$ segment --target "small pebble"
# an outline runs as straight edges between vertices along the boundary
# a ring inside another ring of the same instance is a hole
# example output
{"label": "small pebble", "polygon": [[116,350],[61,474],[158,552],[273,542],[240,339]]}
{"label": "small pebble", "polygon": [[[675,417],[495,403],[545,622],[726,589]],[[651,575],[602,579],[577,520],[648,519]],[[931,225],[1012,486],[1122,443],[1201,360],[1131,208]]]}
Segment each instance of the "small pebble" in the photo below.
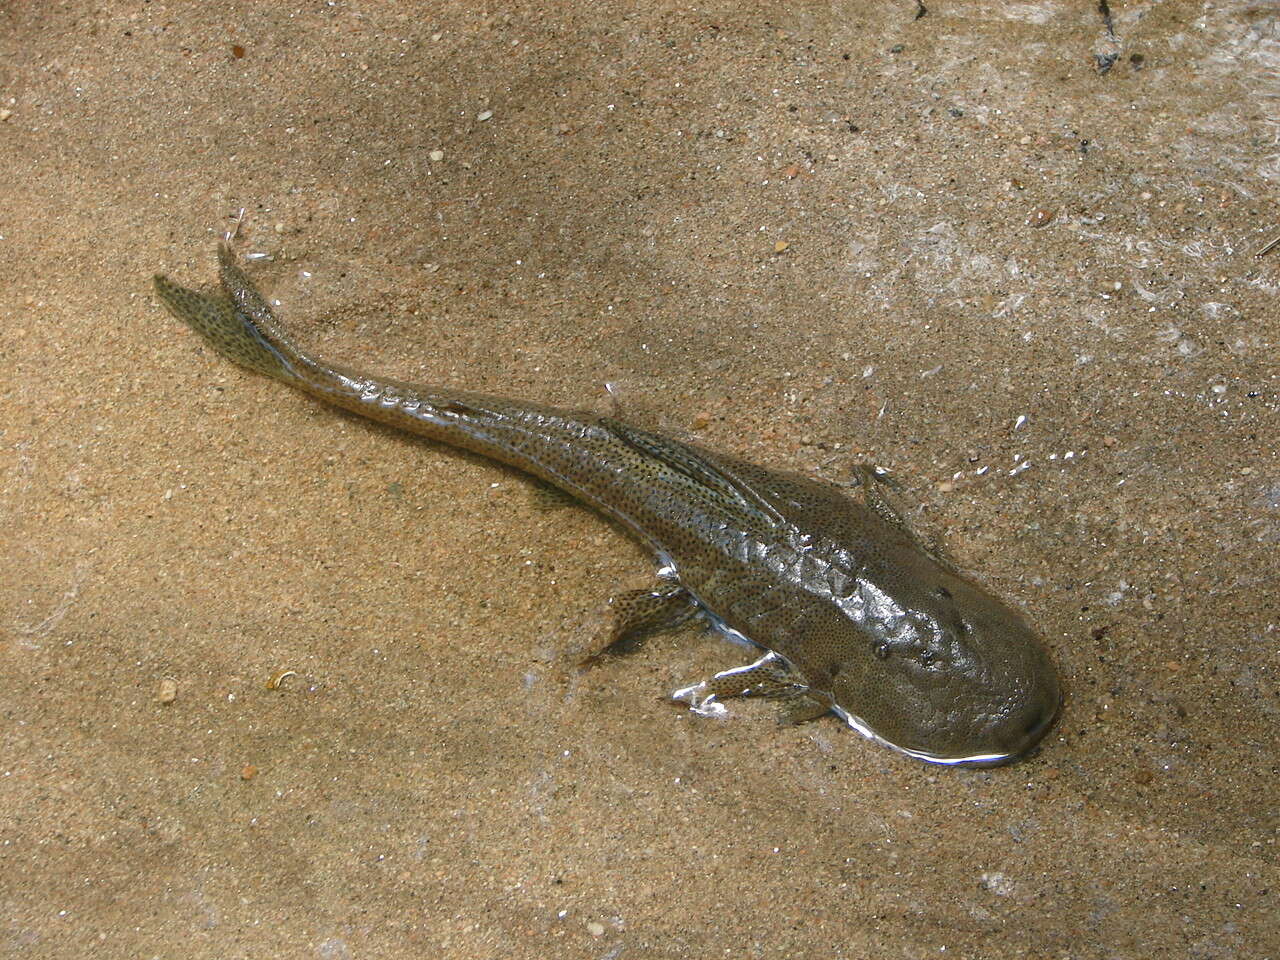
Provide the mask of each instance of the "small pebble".
{"label": "small pebble", "polygon": [[586,927],[589,934],[594,937],[598,937],[603,935],[605,931],[604,926],[598,922],[592,921],[587,924]]}
{"label": "small pebble", "polygon": [[1014,892],[1015,886],[1013,881],[1001,872],[981,873],[979,880],[983,888],[999,896],[1009,896]]}
{"label": "small pebble", "polygon": [[1053,220],[1056,210],[1047,208],[1039,208],[1027,217],[1027,224],[1033,227],[1043,227]]}
{"label": "small pebble", "polygon": [[709,425],[711,419],[710,414],[704,411],[696,414],[691,422],[691,428],[695,430],[700,430]]}
{"label": "small pebble", "polygon": [[444,151],[437,149],[429,152],[429,159],[433,162],[441,162],[444,158]]}
{"label": "small pebble", "polygon": [[490,119],[493,115],[493,110],[486,110],[481,112],[477,116],[477,120],[482,122]]}
{"label": "small pebble", "polygon": [[258,768],[251,764],[246,764],[242,769],[240,775],[242,780],[249,781],[255,778],[258,772]]}
{"label": "small pebble", "polygon": [[0,122],[9,120],[13,115],[13,110],[6,108],[0,109]]}
{"label": "small pebble", "polygon": [[282,235],[285,231],[285,224],[282,222],[276,222],[273,226],[273,231],[278,235]]}
{"label": "small pebble", "polygon": [[170,678],[165,678],[160,684],[156,699],[160,704],[171,704],[176,700],[177,690],[177,685],[176,681]]}
{"label": "small pebble", "polygon": [[790,242],[780,240],[775,243],[774,248],[774,253],[781,253],[788,249]]}

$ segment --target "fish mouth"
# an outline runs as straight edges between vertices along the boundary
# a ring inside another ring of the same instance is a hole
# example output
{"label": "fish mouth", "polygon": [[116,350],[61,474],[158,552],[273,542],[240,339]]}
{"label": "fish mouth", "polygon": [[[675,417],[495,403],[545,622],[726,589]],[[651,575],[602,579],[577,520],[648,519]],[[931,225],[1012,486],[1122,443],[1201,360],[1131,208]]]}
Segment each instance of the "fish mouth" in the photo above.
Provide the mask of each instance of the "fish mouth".
{"label": "fish mouth", "polygon": [[1004,765],[1028,758],[1038,752],[1037,746],[1057,720],[1061,710],[1061,698],[1051,705],[1032,711],[1023,725],[1013,745],[1008,749],[997,748],[987,751],[976,751],[971,754],[944,754],[894,743],[878,733],[861,718],[836,704],[832,710],[837,716],[862,736],[894,751],[925,762],[943,766],[992,767]]}
{"label": "fish mouth", "polygon": [[1062,700],[1060,695],[1057,699],[1029,710],[1018,731],[1013,748],[1003,755],[1005,759],[986,761],[984,765],[994,765],[1026,759],[1038,753],[1040,743],[1059,718],[1062,706]]}
{"label": "fish mouth", "polygon": [[836,704],[831,710],[851,728],[866,738],[901,754],[930,763],[948,766],[996,766],[1009,762],[1019,755],[1013,752],[1000,752],[978,753],[971,755],[947,755],[903,746],[889,740],[877,733],[865,721]]}

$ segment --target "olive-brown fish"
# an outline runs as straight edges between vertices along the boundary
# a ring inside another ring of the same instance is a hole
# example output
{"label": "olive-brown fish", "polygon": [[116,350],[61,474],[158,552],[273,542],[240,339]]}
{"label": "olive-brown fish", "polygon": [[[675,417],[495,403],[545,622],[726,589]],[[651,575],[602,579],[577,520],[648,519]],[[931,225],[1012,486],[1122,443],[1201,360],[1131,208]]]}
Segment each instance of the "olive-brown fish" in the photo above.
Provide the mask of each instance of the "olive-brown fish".
{"label": "olive-brown fish", "polygon": [[510,464],[548,482],[622,523],[653,552],[659,565],[656,586],[613,598],[614,625],[601,652],[701,613],[724,634],[765,651],[759,660],[673,694],[704,714],[722,711],[725,697],[759,695],[783,699],[787,718],[799,721],[833,712],[865,736],[924,761],[948,764],[999,764],[1024,754],[1044,736],[1059,710],[1058,674],[1039,638],[1020,614],[923,546],[878,490],[874,472],[862,468],[863,502],[848,498],[832,485],[755,465],[604,416],[437,387],[412,385],[330,364],[299,350],[281,330],[270,308],[224,245],[219,249],[221,292],[203,295],[156,275],[155,289],[167,308],[230,360],[370,418]]}

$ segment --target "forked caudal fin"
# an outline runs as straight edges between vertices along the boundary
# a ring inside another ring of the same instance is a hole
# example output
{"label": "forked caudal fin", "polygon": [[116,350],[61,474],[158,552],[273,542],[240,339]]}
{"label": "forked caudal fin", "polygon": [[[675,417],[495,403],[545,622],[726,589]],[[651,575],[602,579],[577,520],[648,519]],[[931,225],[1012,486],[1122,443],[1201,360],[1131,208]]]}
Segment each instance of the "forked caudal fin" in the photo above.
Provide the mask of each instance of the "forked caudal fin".
{"label": "forked caudal fin", "polygon": [[203,294],[178,285],[163,275],[155,274],[154,285],[157,295],[173,315],[187,324],[220,354],[247,368],[287,381],[298,378],[297,364],[306,360],[279,330],[269,306],[236,263],[234,255],[225,243],[219,246],[222,294]]}

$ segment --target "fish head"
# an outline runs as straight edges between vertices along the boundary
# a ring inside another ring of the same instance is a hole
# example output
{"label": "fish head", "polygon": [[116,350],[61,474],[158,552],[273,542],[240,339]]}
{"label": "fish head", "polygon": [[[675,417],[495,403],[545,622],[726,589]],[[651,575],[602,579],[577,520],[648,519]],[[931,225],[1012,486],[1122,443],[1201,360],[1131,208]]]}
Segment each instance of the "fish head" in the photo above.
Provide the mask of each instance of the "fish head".
{"label": "fish head", "polygon": [[1026,754],[1047,734],[1060,710],[1061,694],[1058,673],[1042,641],[1024,617],[981,586],[938,564],[902,577],[900,564],[893,582],[861,580],[855,595],[841,605],[844,622],[839,628],[847,640],[828,649],[840,651],[825,664],[836,712],[865,735],[925,761],[947,764],[996,765]]}

